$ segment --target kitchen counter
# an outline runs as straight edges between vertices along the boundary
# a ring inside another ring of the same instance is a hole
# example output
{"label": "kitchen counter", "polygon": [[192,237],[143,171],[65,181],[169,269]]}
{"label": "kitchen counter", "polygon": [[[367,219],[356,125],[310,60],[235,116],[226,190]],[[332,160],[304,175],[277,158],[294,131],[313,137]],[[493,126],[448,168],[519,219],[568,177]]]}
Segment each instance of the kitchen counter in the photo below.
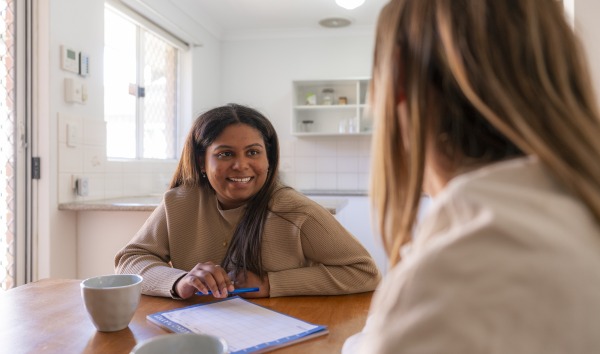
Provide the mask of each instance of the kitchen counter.
{"label": "kitchen counter", "polygon": [[[59,204],[58,210],[83,211],[153,211],[162,200],[162,195],[149,195],[147,196],[137,196],[109,199],[89,201],[65,203]],[[348,201],[344,196],[349,194],[331,194],[321,193],[314,195],[303,191],[308,197],[314,200],[328,210],[334,215],[338,213],[347,205]]]}
{"label": "kitchen counter", "polygon": [[85,211],[153,211],[158,206],[162,199],[162,195],[151,195],[147,196],[139,196],[125,197],[110,199],[106,199],[89,201],[65,203],[59,204],[58,210]]}
{"label": "kitchen counter", "polygon": [[310,197],[315,196],[368,196],[368,190],[332,190],[316,189],[314,190],[300,190],[300,192]]}

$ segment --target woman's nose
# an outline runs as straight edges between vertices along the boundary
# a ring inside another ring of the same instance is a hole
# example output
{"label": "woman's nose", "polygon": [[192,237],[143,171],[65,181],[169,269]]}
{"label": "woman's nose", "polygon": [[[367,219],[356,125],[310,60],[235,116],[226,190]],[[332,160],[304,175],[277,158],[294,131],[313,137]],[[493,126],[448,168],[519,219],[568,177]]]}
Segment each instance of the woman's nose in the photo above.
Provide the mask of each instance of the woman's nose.
{"label": "woman's nose", "polygon": [[237,158],[235,159],[232,167],[235,169],[239,169],[240,170],[248,166],[248,164],[245,158],[241,157],[242,158]]}

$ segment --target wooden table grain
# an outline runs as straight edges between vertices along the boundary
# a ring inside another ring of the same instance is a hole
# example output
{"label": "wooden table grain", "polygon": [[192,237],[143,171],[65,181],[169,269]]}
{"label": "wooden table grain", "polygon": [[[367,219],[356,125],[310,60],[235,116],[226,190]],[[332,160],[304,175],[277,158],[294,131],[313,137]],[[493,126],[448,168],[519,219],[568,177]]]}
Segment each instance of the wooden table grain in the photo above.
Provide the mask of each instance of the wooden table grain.
{"label": "wooden table grain", "polygon": [[[0,351],[7,353],[128,353],[139,342],[158,335],[169,333],[146,320],[146,315],[153,313],[210,301],[211,297],[196,297],[183,301],[143,295],[137,310],[128,328],[115,332],[105,333],[97,331],[87,316],[80,293],[80,280],[72,279],[46,279],[15,288],[0,294]],[[357,294],[333,296],[306,296],[256,299],[250,300],[255,303],[311,323],[328,326],[329,334],[272,351],[279,354],[308,353],[339,353],[346,338],[362,329],[365,323],[371,299],[372,292]]]}

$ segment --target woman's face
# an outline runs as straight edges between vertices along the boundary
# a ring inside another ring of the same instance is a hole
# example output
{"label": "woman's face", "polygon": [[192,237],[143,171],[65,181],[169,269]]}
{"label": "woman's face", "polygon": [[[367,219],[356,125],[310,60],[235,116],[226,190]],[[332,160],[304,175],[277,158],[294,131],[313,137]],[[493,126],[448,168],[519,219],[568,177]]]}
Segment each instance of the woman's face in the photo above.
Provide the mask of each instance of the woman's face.
{"label": "woman's face", "polygon": [[223,210],[236,208],[244,204],[260,190],[266,182],[269,166],[265,142],[260,132],[256,129],[245,124],[235,124],[227,127],[222,132],[206,150],[204,169],[208,179],[215,192]]}

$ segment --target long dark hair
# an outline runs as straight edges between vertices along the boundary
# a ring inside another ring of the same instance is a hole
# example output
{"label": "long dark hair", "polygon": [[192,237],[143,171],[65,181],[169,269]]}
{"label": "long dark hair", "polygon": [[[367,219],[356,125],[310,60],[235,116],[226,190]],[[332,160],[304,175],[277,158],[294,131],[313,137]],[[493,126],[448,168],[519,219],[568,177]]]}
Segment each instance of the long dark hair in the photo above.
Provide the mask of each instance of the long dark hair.
{"label": "long dark hair", "polygon": [[256,110],[246,106],[231,103],[226,105],[209,110],[198,117],[195,121],[186,139],[180,160],[170,184],[170,188],[181,186],[192,188],[203,188],[212,189],[208,179],[201,177],[201,167],[205,159],[206,150],[222,132],[227,127],[234,124],[245,124],[259,131],[264,140],[269,166],[269,171],[265,183],[258,193],[249,200],[246,210],[235,230],[222,265],[226,270],[248,270],[257,274],[262,278],[265,273],[262,266],[261,244],[265,221],[268,213],[268,204],[278,184],[279,144],[277,134],[271,123],[266,117]]}

